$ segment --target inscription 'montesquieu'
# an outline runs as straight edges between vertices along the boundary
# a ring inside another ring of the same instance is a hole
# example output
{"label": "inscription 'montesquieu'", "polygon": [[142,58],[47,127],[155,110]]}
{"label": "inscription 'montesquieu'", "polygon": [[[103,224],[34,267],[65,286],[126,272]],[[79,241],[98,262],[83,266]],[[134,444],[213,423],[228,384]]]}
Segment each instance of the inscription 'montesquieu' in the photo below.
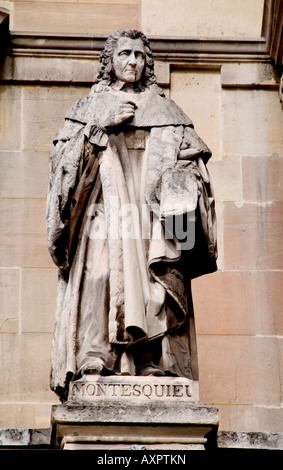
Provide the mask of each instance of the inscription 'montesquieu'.
{"label": "inscription 'montesquieu'", "polygon": [[69,401],[91,401],[99,399],[136,399],[157,400],[177,399],[193,401],[193,394],[192,386],[187,380],[186,383],[167,383],[147,382],[131,381],[127,382],[109,381],[106,382],[93,380],[95,381],[80,381],[72,382],[69,391]]}

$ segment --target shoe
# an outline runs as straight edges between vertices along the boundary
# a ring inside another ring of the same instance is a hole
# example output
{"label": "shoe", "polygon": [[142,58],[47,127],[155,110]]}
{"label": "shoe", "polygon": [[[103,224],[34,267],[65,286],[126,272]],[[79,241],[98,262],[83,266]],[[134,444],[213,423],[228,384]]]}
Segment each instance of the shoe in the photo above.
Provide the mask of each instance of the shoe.
{"label": "shoe", "polygon": [[94,361],[96,362],[86,364],[86,365],[81,368],[81,375],[101,375],[102,372],[104,368],[104,364],[103,363],[99,361]]}
{"label": "shoe", "polygon": [[138,367],[137,368],[136,375],[139,376],[165,376],[165,372],[159,367],[153,363],[149,362],[151,363],[144,364]]}

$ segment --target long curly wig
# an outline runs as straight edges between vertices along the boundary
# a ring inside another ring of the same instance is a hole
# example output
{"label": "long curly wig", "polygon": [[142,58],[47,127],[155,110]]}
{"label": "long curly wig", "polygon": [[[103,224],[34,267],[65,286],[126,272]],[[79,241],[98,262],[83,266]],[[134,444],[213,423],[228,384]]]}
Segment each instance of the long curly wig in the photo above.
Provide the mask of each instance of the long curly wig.
{"label": "long curly wig", "polygon": [[101,83],[109,86],[117,80],[112,65],[112,61],[113,55],[118,39],[122,37],[127,37],[133,39],[141,39],[144,45],[145,51],[145,65],[140,82],[141,87],[145,88],[156,83],[156,78],[154,72],[154,64],[152,51],[148,40],[144,34],[137,30],[118,30],[107,38],[104,48],[100,55],[98,70],[94,83]]}

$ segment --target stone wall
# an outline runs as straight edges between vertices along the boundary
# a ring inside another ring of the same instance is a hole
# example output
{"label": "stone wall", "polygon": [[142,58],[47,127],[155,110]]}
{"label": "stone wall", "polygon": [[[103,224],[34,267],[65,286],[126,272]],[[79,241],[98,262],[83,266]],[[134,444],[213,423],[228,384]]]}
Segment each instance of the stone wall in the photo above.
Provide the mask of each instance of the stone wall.
{"label": "stone wall", "polygon": [[261,27],[262,13],[264,0],[252,0],[245,2],[237,0],[189,0],[128,0],[1,0],[0,4],[11,10],[11,30],[16,31],[28,31],[39,32],[107,34],[119,28],[141,28],[145,34],[159,36],[219,36],[258,37],[261,33]]}
{"label": "stone wall", "polygon": [[[283,279],[282,236],[283,225],[281,188],[283,148],[282,133],[283,115],[278,96],[278,82],[261,33],[264,0],[239,1],[161,0],[70,0],[0,1],[0,6],[9,9],[13,46],[0,66],[0,201],[1,211],[0,240],[0,341],[1,348],[0,428],[48,428],[50,424],[50,407],[58,401],[49,388],[50,353],[54,320],[57,272],[49,256],[46,245],[45,212],[49,157],[53,138],[63,123],[65,113],[75,100],[87,94],[95,72],[99,50],[99,38],[121,27],[139,28],[152,37],[158,81],[168,95],[178,103],[192,119],[197,131],[214,152],[209,167],[215,189],[218,220],[219,272],[193,281],[193,291],[198,339],[200,378],[200,398],[203,403],[218,405],[220,413],[220,429],[228,431],[283,432],[282,405],[282,283]],[[92,34],[98,42],[92,42]]]}

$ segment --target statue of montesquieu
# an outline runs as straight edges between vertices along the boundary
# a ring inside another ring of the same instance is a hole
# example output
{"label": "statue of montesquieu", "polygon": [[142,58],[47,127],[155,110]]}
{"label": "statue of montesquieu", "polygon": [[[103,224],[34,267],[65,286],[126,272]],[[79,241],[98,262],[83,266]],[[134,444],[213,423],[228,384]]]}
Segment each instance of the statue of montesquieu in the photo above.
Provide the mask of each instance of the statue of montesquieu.
{"label": "statue of montesquieu", "polygon": [[47,208],[48,244],[51,256],[59,269],[57,307],[52,360],[51,387],[64,401],[67,397],[68,383],[87,374],[113,375],[118,374],[163,376],[168,374],[198,380],[193,307],[191,293],[191,279],[216,270],[216,243],[214,199],[206,164],[212,153],[195,132],[192,122],[174,102],[166,98],[156,83],[152,53],[147,39],[140,31],[122,30],[110,35],[100,56],[98,73],[89,95],[77,101],[67,113],[64,126],[56,136],[51,161]]}

